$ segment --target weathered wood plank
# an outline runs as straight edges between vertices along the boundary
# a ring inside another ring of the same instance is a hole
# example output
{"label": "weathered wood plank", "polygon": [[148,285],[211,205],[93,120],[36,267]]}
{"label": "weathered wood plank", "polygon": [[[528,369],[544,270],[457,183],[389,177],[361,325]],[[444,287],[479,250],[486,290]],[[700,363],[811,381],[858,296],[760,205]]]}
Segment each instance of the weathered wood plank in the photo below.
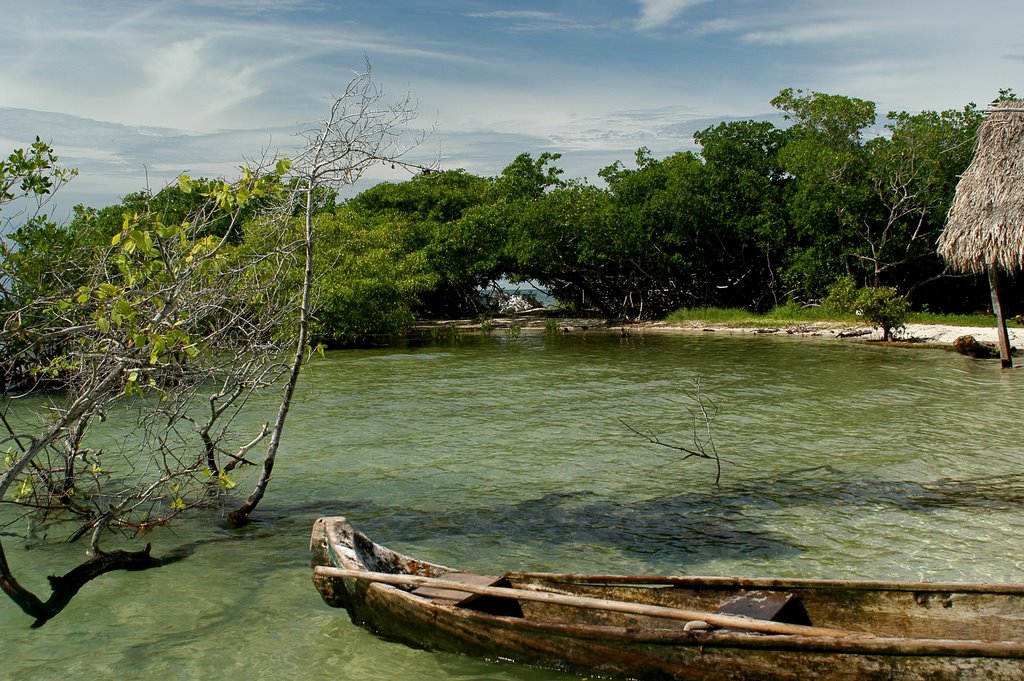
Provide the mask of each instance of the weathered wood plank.
{"label": "weathered wood plank", "polygon": [[839,588],[853,590],[884,591],[981,593],[1024,595],[1024,584],[1012,584],[969,582],[911,582],[901,581],[782,578],[761,578],[672,575],[598,575],[567,573],[545,573],[512,571],[505,575],[511,580],[554,582],[563,582],[573,584],[659,586],[672,586],[698,588],[769,589],[828,589]]}
{"label": "weathered wood plank", "polygon": [[802,625],[811,625],[812,623],[798,596],[794,593],[775,591],[758,591],[745,591],[730,598],[715,610],[716,614],[721,614],[746,617],[756,619]]}
{"label": "weathered wood plank", "polygon": [[[477,595],[472,592],[460,589],[423,586],[414,590],[412,594],[435,600],[449,601],[460,606],[464,601]],[[495,576],[480,575],[472,573],[455,572],[444,575],[444,581],[487,587],[496,585],[503,578]]]}

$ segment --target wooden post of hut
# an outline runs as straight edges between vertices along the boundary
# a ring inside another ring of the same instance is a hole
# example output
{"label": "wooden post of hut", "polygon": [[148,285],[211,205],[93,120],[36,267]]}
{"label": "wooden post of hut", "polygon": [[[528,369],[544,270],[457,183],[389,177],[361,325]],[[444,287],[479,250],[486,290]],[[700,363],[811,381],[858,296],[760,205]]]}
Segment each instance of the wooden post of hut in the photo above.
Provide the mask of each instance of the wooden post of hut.
{"label": "wooden post of hut", "polygon": [[1000,293],[999,270],[991,265],[988,269],[988,278],[990,287],[992,307],[997,319],[997,335],[1000,351],[1001,367],[1006,368],[1012,367],[1011,347]]}
{"label": "wooden post of hut", "polygon": [[964,272],[987,273],[991,291],[992,308],[997,317],[1001,362],[1004,369],[1012,366],[1011,351],[999,285],[1000,271],[1012,272],[1024,268],[1024,102],[1015,100],[994,104],[979,129],[973,160],[958,183],[954,200],[947,217],[947,223],[938,241],[938,252],[953,269]]}

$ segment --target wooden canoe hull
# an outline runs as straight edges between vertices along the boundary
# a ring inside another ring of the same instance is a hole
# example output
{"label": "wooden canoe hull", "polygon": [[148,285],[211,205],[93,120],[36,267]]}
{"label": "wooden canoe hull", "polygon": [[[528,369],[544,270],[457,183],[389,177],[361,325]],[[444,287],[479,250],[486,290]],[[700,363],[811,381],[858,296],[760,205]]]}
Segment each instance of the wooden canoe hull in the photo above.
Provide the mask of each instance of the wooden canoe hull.
{"label": "wooden canoe hull", "polygon": [[[1019,641],[949,635],[967,629],[985,612],[997,632],[1024,631],[1024,589],[1004,586],[1005,594],[993,594],[983,585],[942,585],[938,591],[925,584],[877,585],[859,581],[854,589],[842,587],[851,583],[807,580],[746,580],[707,578],[630,578],[512,574],[507,577],[515,587],[665,604],[675,607],[695,605],[705,609],[744,589],[774,585],[799,594],[816,614],[825,607],[843,611],[825,624],[862,631],[863,614],[879,613],[887,620],[908,602],[924,614],[924,626],[941,632],[948,638],[906,638],[889,631],[884,635],[847,638],[752,634],[729,630],[687,631],[681,622],[520,601],[522,616],[501,616],[419,596],[398,587],[358,579],[330,577],[314,573],[314,582],[327,604],[347,609],[353,622],[388,639],[415,647],[623,678],[736,680],[757,679],[900,679],[904,680],[981,679],[1024,680],[1024,646]],[[453,573],[451,568],[416,560],[375,544],[339,518],[323,518],[314,525],[312,540],[313,565],[441,577]],[[952,624],[938,625],[942,614],[956,611]],[[890,623],[890,627],[906,627],[906,621]]]}

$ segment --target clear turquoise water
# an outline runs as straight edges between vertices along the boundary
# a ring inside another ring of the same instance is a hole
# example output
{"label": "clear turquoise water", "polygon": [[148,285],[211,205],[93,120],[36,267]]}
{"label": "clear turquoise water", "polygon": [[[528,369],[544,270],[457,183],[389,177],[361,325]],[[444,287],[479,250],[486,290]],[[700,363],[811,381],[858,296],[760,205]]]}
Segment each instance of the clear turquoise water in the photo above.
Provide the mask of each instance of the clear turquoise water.
{"label": "clear turquoise water", "polygon": [[[649,334],[630,337],[593,333],[552,337],[524,334],[517,339],[468,337],[450,345],[336,353],[316,362],[306,374],[269,494],[250,529],[228,532],[216,517],[149,536],[157,554],[187,543],[195,549],[187,560],[156,570],[108,575],[87,586],[67,610],[39,631],[9,602],[0,603],[4,679],[172,678],[177,679],[550,680],[576,677],[407,648],[380,640],[350,624],[344,612],[326,608],[309,582],[308,531],[316,516],[344,514],[383,544],[439,562],[485,571],[526,570],[952,580],[1024,581],[1024,426],[1021,421],[1024,373],[934,350],[891,349],[810,338]],[[687,396],[697,376],[720,410],[713,432],[723,463],[722,483],[715,487],[713,465],[648,444],[622,424],[653,431],[666,441],[688,444],[692,435]],[[40,587],[47,572],[62,572],[80,558],[83,548],[50,541],[30,550],[8,538],[12,563],[31,586]]]}

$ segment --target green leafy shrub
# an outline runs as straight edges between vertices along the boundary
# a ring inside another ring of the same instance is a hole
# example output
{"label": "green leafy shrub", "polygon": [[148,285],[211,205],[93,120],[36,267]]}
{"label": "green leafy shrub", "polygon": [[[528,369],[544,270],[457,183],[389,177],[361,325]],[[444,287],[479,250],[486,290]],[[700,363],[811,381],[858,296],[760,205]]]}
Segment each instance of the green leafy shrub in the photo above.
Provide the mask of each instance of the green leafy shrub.
{"label": "green leafy shrub", "polygon": [[905,325],[909,316],[909,304],[906,298],[899,294],[894,287],[867,287],[860,289],[856,299],[856,305],[865,319],[873,325],[882,329],[884,341],[890,341],[893,332],[901,330]]}

